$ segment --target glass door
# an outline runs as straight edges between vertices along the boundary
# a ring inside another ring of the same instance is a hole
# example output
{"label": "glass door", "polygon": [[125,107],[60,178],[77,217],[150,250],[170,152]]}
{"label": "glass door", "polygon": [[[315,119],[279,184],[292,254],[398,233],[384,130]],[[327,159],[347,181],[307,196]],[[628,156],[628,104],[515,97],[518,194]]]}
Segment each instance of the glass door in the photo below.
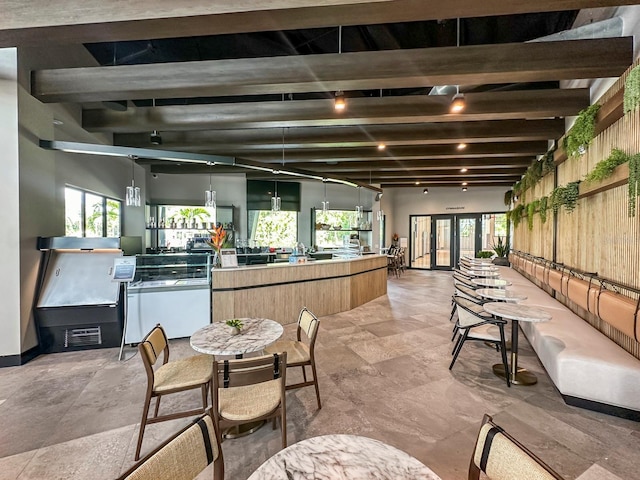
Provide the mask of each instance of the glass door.
{"label": "glass door", "polygon": [[466,256],[475,257],[476,253],[482,249],[481,216],[479,215],[475,215],[473,216],[461,216],[457,217],[456,247],[454,259],[456,266],[459,262],[459,258],[462,256]]}
{"label": "glass door", "polygon": [[415,215],[410,216],[411,230],[410,255],[410,268],[423,268],[427,269],[431,268],[431,216]]}
{"label": "glass door", "polygon": [[432,222],[432,229],[433,233],[431,253],[431,269],[449,269],[453,268],[454,248],[454,235],[453,222],[454,216],[434,216]]}

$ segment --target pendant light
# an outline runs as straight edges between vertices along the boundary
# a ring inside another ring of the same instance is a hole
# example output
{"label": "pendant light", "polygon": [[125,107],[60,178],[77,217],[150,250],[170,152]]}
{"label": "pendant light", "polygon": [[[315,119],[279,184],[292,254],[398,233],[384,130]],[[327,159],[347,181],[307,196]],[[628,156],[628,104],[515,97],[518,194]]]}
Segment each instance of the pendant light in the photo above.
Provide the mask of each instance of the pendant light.
{"label": "pendant light", "polygon": [[[461,113],[465,109],[466,105],[464,94],[460,93],[459,85],[456,85],[456,93],[453,97],[450,107],[450,113]],[[457,47],[461,46],[460,45],[460,18],[457,19]]]}
{"label": "pendant light", "polygon": [[132,176],[131,185],[126,187],[125,202],[125,206],[141,207],[141,199],[140,188],[135,185],[135,161],[136,157],[133,155],[128,155],[132,162]]}
{"label": "pendant light", "polygon": [[[212,213],[215,218],[216,212],[216,192],[212,188],[212,162],[207,162],[207,165],[209,165],[209,189],[205,191],[205,204],[204,202],[205,207],[213,209]],[[214,222],[215,224],[215,219]]]}
{"label": "pendant light", "polygon": [[[274,195],[271,199],[271,210],[275,212],[281,210],[281,197],[278,196],[278,183],[276,178],[275,183],[275,190]],[[282,162],[283,168],[285,163],[284,159],[285,155],[285,127],[282,127]],[[274,173],[278,173],[277,171]]]}
{"label": "pendant light", "polygon": [[358,191],[358,203],[355,208],[356,216],[358,220],[362,219],[363,215],[363,207],[361,204],[361,187],[359,186],[357,187]]}
{"label": "pendant light", "polygon": [[[346,108],[346,102],[344,94],[341,90],[337,90],[334,96],[334,107],[335,111],[340,112],[344,111]],[[338,33],[339,33],[338,44],[338,53],[340,56],[342,49],[342,26],[339,26]]]}
{"label": "pendant light", "polygon": [[322,202],[322,211],[326,213],[329,209],[329,201],[327,201],[327,197],[326,193],[327,189],[326,182],[327,184],[327,178],[323,178],[322,181],[323,181],[324,193],[324,198]]}

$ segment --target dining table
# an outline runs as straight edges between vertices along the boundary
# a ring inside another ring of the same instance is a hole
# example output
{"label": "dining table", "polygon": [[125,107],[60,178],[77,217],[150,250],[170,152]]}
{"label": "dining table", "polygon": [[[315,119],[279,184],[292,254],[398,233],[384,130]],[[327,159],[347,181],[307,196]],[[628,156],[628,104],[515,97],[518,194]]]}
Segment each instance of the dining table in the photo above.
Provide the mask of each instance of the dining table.
{"label": "dining table", "polygon": [[504,288],[513,284],[510,281],[502,279],[490,278],[474,278],[470,281],[475,284],[484,287],[489,287]]}
{"label": "dining table", "polygon": [[405,452],[378,440],[362,436],[339,434],[334,434],[314,437],[300,441],[275,454],[266,460],[247,480],[366,480],[370,479],[383,480],[440,480],[439,476],[418,460]]}
{"label": "dining table", "polygon": [[512,324],[511,341],[511,362],[508,373],[502,363],[493,365],[493,371],[495,375],[504,379],[509,375],[510,382],[515,385],[532,385],[537,383],[537,377],[531,372],[518,366],[518,347],[519,321],[532,322],[544,322],[549,321],[553,318],[548,312],[539,308],[518,304],[502,302],[489,302],[482,305],[484,310],[492,315],[505,319],[511,320]]}
{"label": "dining table", "polygon": [[497,288],[483,288],[479,289],[475,289],[475,293],[481,297],[489,299],[495,301],[499,301],[517,303],[525,300],[528,298],[527,296],[512,290],[509,290]]}
{"label": "dining table", "polygon": [[500,277],[500,272],[487,269],[465,269],[460,272],[470,277],[479,277],[477,278],[486,277]]}

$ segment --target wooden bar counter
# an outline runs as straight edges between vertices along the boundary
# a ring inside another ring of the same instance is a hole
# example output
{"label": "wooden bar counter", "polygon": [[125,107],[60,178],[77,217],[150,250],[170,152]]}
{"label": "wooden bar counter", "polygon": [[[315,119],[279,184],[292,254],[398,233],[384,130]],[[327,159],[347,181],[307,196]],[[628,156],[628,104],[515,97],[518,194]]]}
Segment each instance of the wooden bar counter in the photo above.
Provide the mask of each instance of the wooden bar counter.
{"label": "wooden bar counter", "polygon": [[284,325],[296,322],[301,308],[305,306],[318,316],[323,316],[350,310],[387,293],[387,257],[379,255],[366,255],[352,259],[320,260],[299,264],[281,263],[225,269],[214,269],[212,276],[212,321],[218,321],[231,318],[252,317],[261,317],[273,319]]}

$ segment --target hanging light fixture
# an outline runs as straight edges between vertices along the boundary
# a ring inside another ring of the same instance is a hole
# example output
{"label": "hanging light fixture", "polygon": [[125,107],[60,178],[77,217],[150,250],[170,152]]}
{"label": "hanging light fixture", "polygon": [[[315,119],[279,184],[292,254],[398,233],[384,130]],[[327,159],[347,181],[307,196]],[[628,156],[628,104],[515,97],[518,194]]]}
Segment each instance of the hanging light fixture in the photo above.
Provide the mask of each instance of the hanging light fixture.
{"label": "hanging light fixture", "polygon": [[327,188],[326,183],[327,185],[327,178],[323,178],[324,194],[324,199],[322,202],[322,211],[326,213],[329,209],[329,201],[327,201],[327,197],[326,192]]}
{"label": "hanging light fixture", "polygon": [[[466,105],[464,94],[460,93],[459,85],[456,85],[456,93],[453,97],[450,107],[450,113],[461,113],[465,109]],[[457,47],[461,46],[460,45],[460,18],[457,19]]]}
{"label": "hanging light fixture", "polygon": [[[150,135],[150,143],[154,145],[161,145],[162,143],[162,138],[156,129],[154,129],[152,133]],[[155,108],[155,98],[153,98],[152,101],[152,107]]]}
{"label": "hanging light fixture", "polygon": [[358,220],[362,219],[363,215],[363,206],[359,203],[361,203],[361,187],[357,185],[358,193],[358,203],[355,208],[356,216]]}
{"label": "hanging light fixture", "polygon": [[[281,210],[281,197],[278,196],[278,183],[276,178],[275,183],[275,188],[274,195],[271,199],[271,210],[275,212]],[[282,162],[283,168],[285,161],[285,129],[283,126],[282,131]],[[273,173],[280,173],[277,170]]]}
{"label": "hanging light fixture", "polygon": [[[338,90],[335,94],[334,99],[334,108],[337,112],[341,112],[345,110],[346,106],[346,102],[344,94],[342,90]],[[338,54],[341,54],[342,48],[342,26],[339,26],[338,33],[339,33],[338,44]]]}
{"label": "hanging light fixture", "polygon": [[215,218],[216,211],[216,192],[212,188],[212,162],[207,162],[207,165],[209,165],[209,189],[205,191],[205,207],[214,209],[212,213]]}
{"label": "hanging light fixture", "polygon": [[126,186],[125,203],[126,206],[141,207],[141,199],[140,188],[135,185],[135,161],[136,157],[133,155],[128,155],[132,162],[132,177],[131,186]]}

